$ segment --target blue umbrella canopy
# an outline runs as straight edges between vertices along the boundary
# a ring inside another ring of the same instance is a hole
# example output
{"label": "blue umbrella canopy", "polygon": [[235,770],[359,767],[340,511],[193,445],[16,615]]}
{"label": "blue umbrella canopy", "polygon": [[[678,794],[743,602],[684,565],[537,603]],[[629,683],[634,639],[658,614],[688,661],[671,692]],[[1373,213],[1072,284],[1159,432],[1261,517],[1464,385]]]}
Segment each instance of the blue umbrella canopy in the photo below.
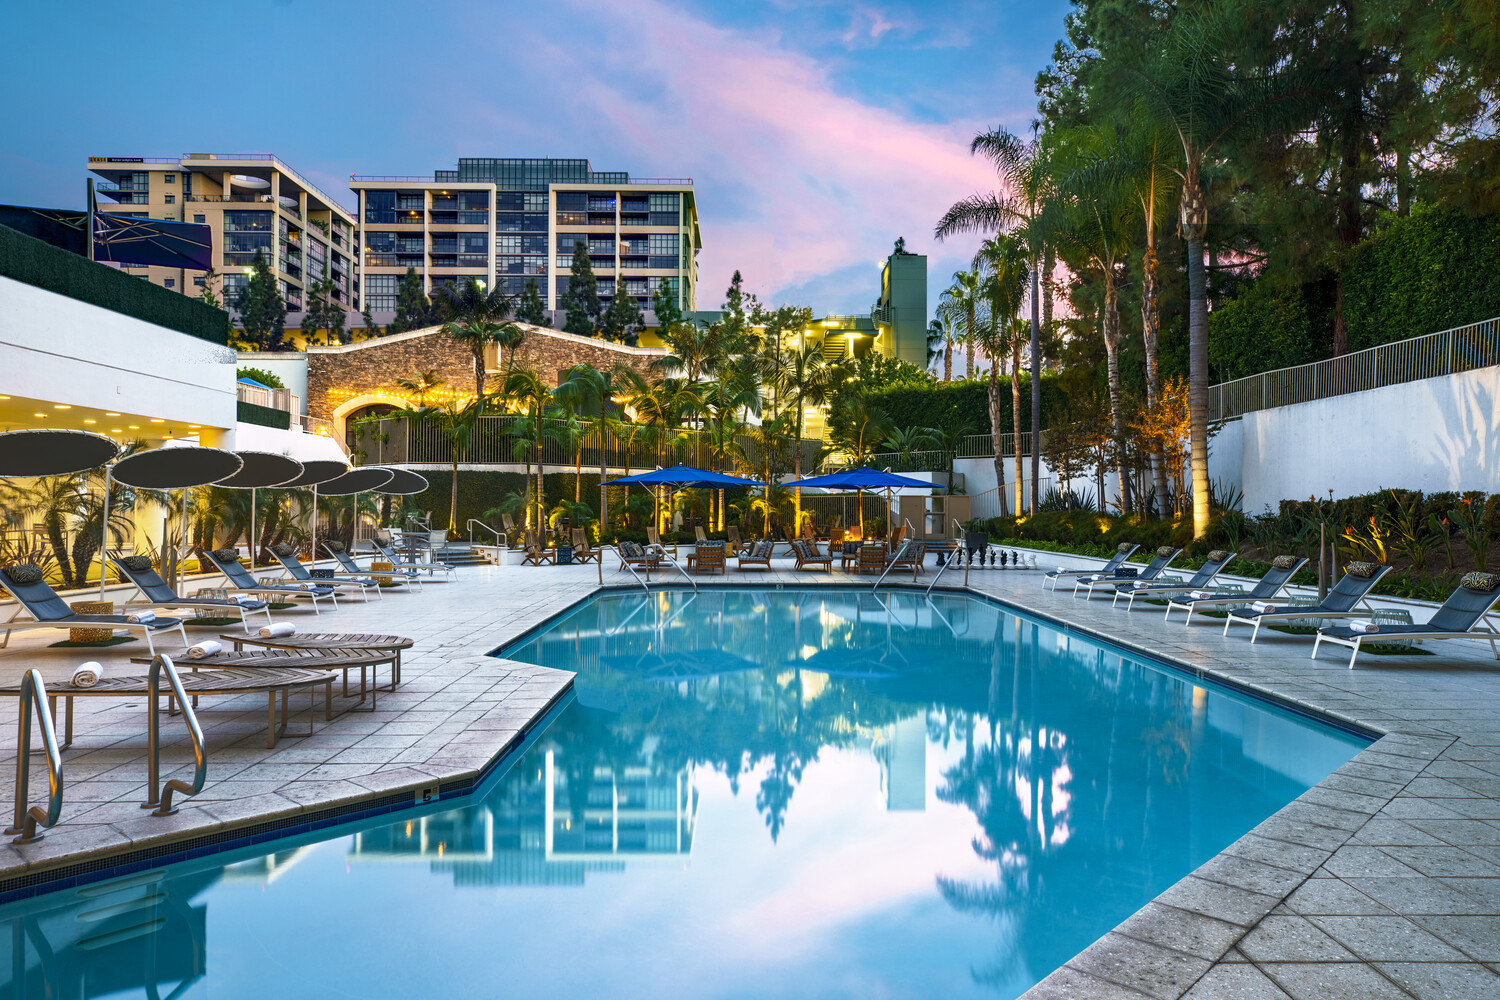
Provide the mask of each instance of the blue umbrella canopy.
{"label": "blue umbrella canopy", "polygon": [[631,476],[608,480],[606,485],[618,485],[631,484],[672,486],[682,488],[718,488],[740,486],[761,486],[761,482],[716,472],[680,465],[665,469],[660,469]]}
{"label": "blue umbrella canopy", "polygon": [[932,483],[871,468],[864,467],[825,475],[802,479],[788,485],[834,489],[880,490],[907,487],[927,489],[934,488]]}

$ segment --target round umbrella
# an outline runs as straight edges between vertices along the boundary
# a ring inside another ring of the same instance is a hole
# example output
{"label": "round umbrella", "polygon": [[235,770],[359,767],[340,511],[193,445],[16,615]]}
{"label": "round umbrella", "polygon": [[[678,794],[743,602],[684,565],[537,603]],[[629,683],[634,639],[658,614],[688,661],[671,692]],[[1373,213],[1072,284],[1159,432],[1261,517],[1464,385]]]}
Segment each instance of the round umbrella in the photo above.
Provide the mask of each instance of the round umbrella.
{"label": "round umbrella", "polygon": [[865,467],[799,480],[793,485],[803,487],[813,487],[855,489],[860,492],[860,528],[863,536],[863,518],[862,495],[866,489],[882,489],[888,491],[887,502],[889,506],[889,491],[900,487],[931,489],[932,483],[895,474],[887,471]]}
{"label": "round umbrella", "polygon": [[115,441],[103,435],[85,431],[38,429],[0,433],[0,478],[27,478],[72,474],[100,467],[116,457],[121,449]]}
{"label": "round umbrella", "polygon": [[391,495],[411,495],[423,492],[429,488],[429,484],[425,477],[409,470],[401,469],[390,469],[393,477],[390,481],[383,485],[375,488],[375,492]]}
{"label": "round umbrella", "polygon": [[315,563],[316,557],[317,501],[320,484],[328,482],[341,476],[350,469],[346,463],[332,460],[312,460],[303,463],[303,474],[292,481],[280,484],[284,488],[298,488],[310,486],[313,488],[313,509],[311,549]]}
{"label": "round umbrella", "polygon": [[730,486],[761,486],[766,485],[758,481],[682,465],[661,469],[606,481],[605,485],[620,485],[641,484],[649,487],[658,486],[663,488],[659,499],[664,497],[670,491],[691,488],[723,489]]}
{"label": "round umbrella", "polygon": [[282,454],[256,451],[241,451],[237,453],[245,463],[239,472],[215,484],[227,488],[250,489],[252,494],[250,513],[250,526],[247,540],[250,551],[251,571],[255,570],[256,554],[256,512],[258,488],[277,486],[300,476],[305,470],[301,462]]}
{"label": "round umbrella", "polygon": [[321,484],[320,489],[324,496],[347,496],[376,489],[389,483],[395,477],[392,470],[376,467],[363,467],[354,469],[330,481]]}

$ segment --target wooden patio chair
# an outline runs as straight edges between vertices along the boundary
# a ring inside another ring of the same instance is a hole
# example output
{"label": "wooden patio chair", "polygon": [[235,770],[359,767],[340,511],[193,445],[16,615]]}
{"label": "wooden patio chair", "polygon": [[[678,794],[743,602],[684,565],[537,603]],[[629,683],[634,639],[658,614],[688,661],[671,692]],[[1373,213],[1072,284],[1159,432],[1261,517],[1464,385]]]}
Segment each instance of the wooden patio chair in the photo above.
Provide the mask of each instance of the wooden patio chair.
{"label": "wooden patio chair", "polygon": [[897,552],[891,563],[892,568],[911,568],[914,581],[918,574],[925,572],[923,564],[925,559],[927,548],[926,543],[920,542],[905,543]]}
{"label": "wooden patio chair", "polygon": [[775,543],[769,539],[754,543],[750,548],[742,551],[738,558],[738,569],[742,571],[749,569],[771,570],[771,553]]}
{"label": "wooden patio chair", "polygon": [[660,536],[658,528],[653,525],[647,528],[648,539],[649,543],[662,551],[671,555],[675,558],[677,555],[677,546],[675,542],[668,544],[662,542]]}
{"label": "wooden patio chair", "polygon": [[847,572],[856,567],[859,561],[859,554],[863,543],[857,540],[846,540],[841,542],[840,556],[841,560],[841,570]]}
{"label": "wooden patio chair", "polygon": [[525,553],[521,565],[532,565],[555,564],[556,557],[554,551],[545,547],[543,541],[537,533],[527,528],[524,534],[524,541]]}
{"label": "wooden patio chair", "polygon": [[591,547],[585,530],[581,528],[573,528],[570,533],[573,550],[573,560],[582,563],[586,563],[592,560],[598,561],[601,557],[600,551]]}
{"label": "wooden patio chair", "polygon": [[800,571],[804,569],[822,567],[832,572],[832,555],[821,555],[814,548],[804,541],[798,539],[791,542],[792,548],[796,561],[796,570]]}
{"label": "wooden patio chair", "polygon": [[705,541],[697,545],[694,553],[693,568],[695,573],[700,575],[715,572],[721,575],[726,574],[725,543],[718,541]]}
{"label": "wooden patio chair", "polygon": [[859,551],[856,569],[859,574],[863,575],[871,573],[878,574],[884,573],[887,567],[887,548],[884,542],[870,542],[862,545]]}

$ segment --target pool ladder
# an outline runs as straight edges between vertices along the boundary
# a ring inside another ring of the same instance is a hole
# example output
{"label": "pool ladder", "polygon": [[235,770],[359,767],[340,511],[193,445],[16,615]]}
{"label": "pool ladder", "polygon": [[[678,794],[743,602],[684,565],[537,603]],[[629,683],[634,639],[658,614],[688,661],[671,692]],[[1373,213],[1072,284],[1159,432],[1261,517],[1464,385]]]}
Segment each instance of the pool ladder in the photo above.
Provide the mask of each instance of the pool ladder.
{"label": "pool ladder", "polygon": [[[58,822],[63,801],[64,782],[60,748],[57,741],[53,717],[46,704],[47,695],[44,683],[38,670],[34,668],[27,671],[23,677],[20,693],[14,816],[12,825],[4,832],[15,837],[12,843],[27,844],[40,840],[44,836],[37,827],[51,828]],[[44,751],[48,760],[49,796],[47,809],[37,806],[28,808],[31,734],[33,710],[39,718]]]}
{"label": "pool ladder", "polygon": [[[166,816],[174,814],[177,810],[173,803],[174,791],[190,796],[200,793],[206,779],[207,755],[202,731],[174,664],[169,656],[162,654],[152,660],[149,673],[148,743],[148,800],[140,807],[154,810],[152,816]],[[192,742],[195,758],[194,781],[190,784],[174,779],[160,785],[160,711],[159,700],[161,675],[165,671],[169,685],[180,708]]]}
{"label": "pool ladder", "polygon": [[[663,551],[663,562],[675,569],[686,579],[696,595],[699,591],[696,583],[674,559],[667,559]],[[646,592],[650,592],[648,583],[640,577],[633,566],[622,558],[621,563],[631,574]],[[602,587],[603,580],[602,571],[602,554],[606,546],[601,546],[601,554],[599,560],[599,581]],[[617,547],[615,555],[619,556]]]}

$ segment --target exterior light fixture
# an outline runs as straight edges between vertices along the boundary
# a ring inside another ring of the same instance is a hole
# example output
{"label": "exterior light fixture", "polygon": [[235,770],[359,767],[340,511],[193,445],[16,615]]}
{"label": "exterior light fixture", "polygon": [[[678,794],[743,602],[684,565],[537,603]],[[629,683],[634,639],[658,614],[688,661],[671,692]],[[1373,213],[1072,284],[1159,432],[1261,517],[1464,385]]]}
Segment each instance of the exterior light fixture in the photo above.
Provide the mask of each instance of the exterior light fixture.
{"label": "exterior light fixture", "polygon": [[106,416],[115,417],[121,416],[121,414],[117,412],[106,412],[105,414]]}
{"label": "exterior light fixture", "polygon": [[45,418],[48,414],[41,412],[36,412],[33,416],[40,418]]}
{"label": "exterior light fixture", "polygon": [[136,430],[141,428],[139,425],[128,425],[128,429]]}
{"label": "exterior light fixture", "polygon": [[83,420],[83,423],[88,424],[95,424],[98,422],[93,419],[87,419],[87,418]]}
{"label": "exterior light fixture", "polygon": [[71,405],[65,404],[54,404],[54,409],[63,410],[72,409]]}
{"label": "exterior light fixture", "polygon": [[164,419],[160,418],[151,418],[149,422],[155,424],[159,424],[164,423]]}

